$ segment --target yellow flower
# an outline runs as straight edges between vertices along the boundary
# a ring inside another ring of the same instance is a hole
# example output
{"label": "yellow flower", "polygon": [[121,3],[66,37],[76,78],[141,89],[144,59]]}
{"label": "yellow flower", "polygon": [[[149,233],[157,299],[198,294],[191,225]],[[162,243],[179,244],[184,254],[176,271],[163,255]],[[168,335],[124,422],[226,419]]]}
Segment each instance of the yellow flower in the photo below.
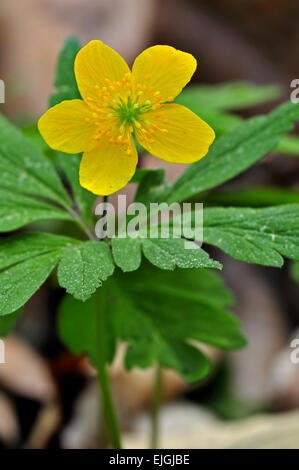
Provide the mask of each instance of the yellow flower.
{"label": "yellow flower", "polygon": [[41,117],[38,124],[41,135],[51,148],[69,153],[77,153],[84,152],[80,167],[80,184],[95,194],[108,195],[125,186],[134,174],[136,168],[138,157],[133,137],[133,133],[144,148],[154,156],[173,163],[191,163],[205,156],[216,135],[210,126],[188,109],[172,102],[190,80],[197,66],[196,60],[192,55],[167,46],[154,46],[145,50],[136,58],[131,72],[123,58],[115,51],[100,41],[94,40],[80,50],[75,59],[75,74],[79,90],[83,100],[64,101],[50,109]]}

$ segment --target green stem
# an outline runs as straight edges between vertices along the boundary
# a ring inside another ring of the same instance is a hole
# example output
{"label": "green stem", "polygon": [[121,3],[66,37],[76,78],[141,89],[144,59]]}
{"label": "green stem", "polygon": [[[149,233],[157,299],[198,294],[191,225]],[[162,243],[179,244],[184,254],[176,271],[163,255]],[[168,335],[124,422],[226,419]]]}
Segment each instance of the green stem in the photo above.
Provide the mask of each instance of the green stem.
{"label": "green stem", "polygon": [[96,323],[97,345],[97,362],[96,366],[98,374],[98,380],[101,393],[102,402],[105,420],[112,446],[116,449],[120,449],[122,448],[119,428],[111,392],[106,358],[106,325],[105,321],[106,299],[106,295],[104,289],[99,289],[96,293],[98,300],[96,307]]}
{"label": "green stem", "polygon": [[163,384],[162,369],[160,365],[156,366],[154,381],[152,400],[152,416],[151,414],[152,419],[151,440],[151,449],[158,449],[159,435],[159,414],[161,406],[162,399],[163,393]]}
{"label": "green stem", "polygon": [[[96,366],[103,410],[106,426],[111,442],[113,448],[118,449],[122,448],[120,433],[116,414],[112,397],[109,380],[108,368],[106,360],[106,335],[107,335],[105,318],[106,302],[107,300],[105,290],[100,288],[95,294],[97,299],[96,306],[96,323],[95,321],[96,333],[97,355]],[[72,215],[91,241],[99,241],[93,233],[81,214],[71,210]],[[103,202],[107,202],[108,198],[106,195]]]}
{"label": "green stem", "polygon": [[80,228],[87,236],[91,241],[98,241],[97,237],[95,235],[92,231],[91,228],[84,218],[80,212],[77,212],[73,209],[69,211],[69,213],[74,219],[74,220]]}

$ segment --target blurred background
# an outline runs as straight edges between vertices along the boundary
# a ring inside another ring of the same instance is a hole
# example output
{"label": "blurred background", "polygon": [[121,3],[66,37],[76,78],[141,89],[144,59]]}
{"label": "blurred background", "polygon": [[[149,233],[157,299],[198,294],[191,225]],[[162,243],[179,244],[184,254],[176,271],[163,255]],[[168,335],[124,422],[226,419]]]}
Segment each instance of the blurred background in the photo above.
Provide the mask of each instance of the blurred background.
{"label": "blurred background", "polygon": [[[283,99],[289,99],[291,79],[299,78],[299,1],[293,0],[165,0],[2,0],[0,7],[0,77],[6,83],[6,104],[0,107],[14,122],[34,122],[46,109],[48,96],[51,92],[57,56],[66,37],[75,36],[84,44],[93,39],[100,39],[122,54],[131,65],[137,54],[150,45],[167,44],[191,53],[199,60],[194,82],[208,84],[244,80],[259,84],[281,84]],[[299,336],[299,300],[298,285],[291,277],[288,262],[281,270],[265,268],[234,261],[217,252],[215,257],[224,263],[223,277],[238,299],[235,312],[240,318],[249,342],[248,348],[240,352],[226,353],[209,349],[214,366],[212,375],[202,383],[188,387],[173,372],[165,372],[165,399],[161,415],[161,446],[168,448],[266,447],[279,448],[299,447],[299,367],[289,362],[291,338]],[[6,364],[0,366],[0,447],[55,448],[91,448],[99,446],[97,414],[101,412],[94,371],[85,358],[74,358],[61,344],[56,332],[56,310],[62,295],[53,279],[45,284],[28,304],[14,331],[6,341]],[[152,370],[127,372],[122,367],[122,349],[111,369],[112,385],[125,438],[125,445],[134,448],[148,446],[150,396],[152,383]],[[256,185],[268,185],[299,190],[299,170],[298,157],[273,154],[227,185],[228,188],[244,188]],[[244,117],[270,110],[277,102],[242,111]],[[183,168],[179,165],[165,165],[169,179],[174,180]],[[143,161],[143,166],[158,167],[163,163],[148,156]]]}

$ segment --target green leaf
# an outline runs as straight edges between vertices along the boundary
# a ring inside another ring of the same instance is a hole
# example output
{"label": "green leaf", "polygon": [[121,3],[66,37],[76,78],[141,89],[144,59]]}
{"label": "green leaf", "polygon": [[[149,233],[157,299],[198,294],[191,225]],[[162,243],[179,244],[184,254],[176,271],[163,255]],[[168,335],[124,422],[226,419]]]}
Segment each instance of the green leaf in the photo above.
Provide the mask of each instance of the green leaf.
{"label": "green leaf", "polygon": [[[83,304],[69,297],[64,300],[59,317],[60,333],[64,341],[75,354],[89,353],[94,361],[95,350],[96,352],[94,319],[97,311],[96,295],[107,295],[106,310],[102,314],[107,322],[106,331],[117,340],[124,340],[128,345],[125,364],[128,369],[135,367],[145,368],[157,362],[164,367],[175,369],[186,381],[193,382],[205,377],[209,370],[209,361],[192,341],[200,341],[226,349],[236,349],[244,346],[246,342],[240,331],[237,319],[227,312],[226,307],[232,305],[233,299],[230,293],[224,286],[220,278],[214,273],[204,269],[178,270],[171,272],[160,270],[145,262],[137,272],[123,274],[119,271],[105,283],[97,293]],[[110,360],[112,360],[112,345],[116,343],[110,335],[109,340]]]}
{"label": "green leaf", "polygon": [[114,258],[115,264],[119,267],[125,272],[129,272],[138,269],[141,263],[141,245],[139,239],[134,239],[127,237],[129,238],[112,238],[111,243],[112,249],[112,253]]}
{"label": "green leaf", "polygon": [[74,64],[75,58],[81,47],[79,41],[75,38],[69,38],[65,43],[59,57],[56,70],[55,85],[56,92],[51,95],[49,101],[50,108],[64,100],[68,100],[72,99],[81,98],[77,85],[75,76],[74,71]]}
{"label": "green leaf", "polygon": [[299,282],[299,262],[296,262],[292,264],[291,268],[291,272],[292,276],[295,281]]}
{"label": "green leaf", "polygon": [[80,300],[85,301],[109,276],[113,274],[114,269],[114,265],[108,245],[105,243],[86,241],[77,246],[73,246],[63,254],[62,258],[58,267],[58,280],[60,285],[76,298]]}
{"label": "green leaf", "polygon": [[48,199],[57,203],[66,208],[70,208],[70,200],[62,185],[53,165],[22,133],[10,124],[4,117],[0,115],[0,185],[2,189],[7,189],[13,192]]}
{"label": "green leaf", "polygon": [[[113,238],[111,242],[113,256],[116,264],[125,272],[135,271],[140,265],[142,252],[149,261],[154,265],[164,270],[173,270],[177,267],[184,268],[201,268],[203,267],[221,269],[222,265],[218,262],[211,259],[208,254],[192,241],[186,241],[180,238],[128,238]],[[188,243],[188,248],[186,248],[185,243]]]}
{"label": "green leaf", "polygon": [[209,193],[200,196],[200,202],[207,204],[217,205],[240,206],[261,207],[286,204],[295,203],[299,203],[299,193],[298,191],[281,187],[252,187],[250,188],[221,191],[216,191]]}
{"label": "green leaf", "polygon": [[188,381],[197,381],[208,373],[208,363],[202,354],[198,354],[198,350],[192,346],[191,340],[201,341],[224,348],[238,348],[244,346],[244,339],[239,331],[238,321],[226,311],[225,306],[232,304],[232,298],[215,274],[206,270],[177,270],[171,273],[156,268],[146,263],[138,271],[128,274],[117,273],[104,287],[111,290],[108,295],[110,299],[110,310],[107,314],[113,315],[117,337],[127,342],[129,346],[125,362],[126,366],[130,369],[136,366],[145,368],[155,363],[175,369]]}
{"label": "green leaf", "polygon": [[0,273],[0,315],[6,315],[14,311],[23,306],[45,281],[58,262],[61,256],[61,252],[57,251],[46,254],[43,254],[32,259],[28,259],[21,263],[11,267],[5,271]]}
{"label": "green leaf", "polygon": [[200,108],[222,110],[234,110],[242,109],[261,104],[279,98],[282,93],[278,85],[256,85],[252,83],[243,81],[245,82],[229,82],[217,85],[206,85],[192,86],[185,89],[175,100],[180,104],[186,106],[194,112],[200,115]]}
{"label": "green leaf", "polygon": [[0,182],[1,186],[0,195],[2,202],[0,213],[0,231],[11,231],[36,221],[43,220],[63,220],[74,221],[69,213],[72,203],[61,183],[52,162],[42,154],[40,150],[19,131],[10,124],[0,115]]}
{"label": "green leaf", "polygon": [[215,132],[217,137],[219,137],[223,134],[230,131],[235,128],[239,126],[244,120],[239,116],[225,112],[216,110],[212,108],[206,109],[202,108],[195,113],[212,127]]}
{"label": "green leaf", "polygon": [[14,230],[36,221],[47,220],[66,220],[73,221],[73,218],[64,211],[51,205],[30,197],[16,193],[7,189],[0,189],[0,197],[1,201],[0,212],[0,232],[6,232]]}
{"label": "green leaf", "polygon": [[6,315],[13,312],[22,306],[35,292],[44,282],[56,265],[67,247],[78,242],[77,240],[61,236],[41,233],[28,233],[8,238],[0,243],[0,315]]}
{"label": "green leaf", "polygon": [[46,233],[39,233],[36,232],[32,233],[28,233],[20,234],[1,240],[0,245],[0,271],[8,267],[16,264],[27,259],[30,259],[38,255],[65,248],[81,243],[79,240],[63,236]]}
{"label": "green leaf", "polygon": [[[79,41],[75,38],[69,38],[65,43],[59,57],[57,65],[55,83],[56,92],[50,97],[49,102],[50,108],[64,100],[68,100],[81,98],[77,85],[74,70],[74,64],[75,58],[81,47]],[[71,155],[60,152],[57,152],[57,160],[59,165],[67,177],[70,184],[75,201],[81,213],[89,225],[92,223],[92,208],[96,198],[94,195],[82,187],[79,182],[79,169],[81,157],[78,155]]]}
{"label": "green leaf", "polygon": [[49,148],[47,144],[44,140],[39,132],[38,127],[36,123],[27,126],[22,128],[22,132],[26,137],[28,139],[37,147],[44,153],[48,152]]}
{"label": "green leaf", "polygon": [[75,201],[81,213],[89,224],[92,224],[92,212],[93,206],[96,200],[96,196],[81,186],[79,182],[79,169],[81,157],[80,155],[71,155],[60,152],[57,152],[57,160],[59,165],[67,177],[70,184]]}
{"label": "green leaf", "polygon": [[204,242],[218,247],[233,257],[240,260],[269,266],[280,267],[283,263],[282,255],[292,259],[299,260],[299,204],[293,204],[291,205],[269,207],[260,209],[238,208],[209,208],[204,210]]}
{"label": "green leaf", "polygon": [[[71,296],[66,295],[61,304],[58,317],[58,327],[60,336],[65,345],[77,356],[87,353],[94,364],[97,364],[97,354],[98,348],[96,343],[97,339],[96,322],[96,314],[103,314],[99,309],[97,298],[98,292],[83,303]],[[105,315],[104,319],[106,335],[105,336],[106,341],[105,350],[107,354],[107,361],[112,362],[115,351],[115,339],[114,326],[111,317]]]}
{"label": "green leaf", "polygon": [[290,131],[294,122],[299,119],[299,104],[287,103],[276,109],[267,116],[261,116],[252,118],[229,133],[226,134],[215,142],[206,156],[199,161],[189,166],[169,191],[166,202],[179,202],[196,195],[201,192],[212,188],[236,176],[269,152],[278,142],[280,136]]}
{"label": "green leaf", "polygon": [[165,181],[165,169],[156,169],[146,173],[140,182],[136,193],[135,200],[137,202],[142,202],[143,204],[147,204],[150,202],[161,199],[162,194],[165,192],[165,187],[167,190],[168,185]]}
{"label": "green leaf", "polygon": [[154,172],[154,173],[162,171],[163,171],[165,175],[165,170],[161,169],[157,169],[141,168],[137,168],[134,175],[133,176],[129,182],[130,183],[140,183],[145,176],[149,174]]}
{"label": "green leaf", "polygon": [[197,246],[195,243],[188,241],[189,246],[194,245],[194,249],[186,249],[184,240],[177,238],[161,239],[163,238],[145,238],[141,240],[143,252],[146,258],[153,264],[161,269],[171,270],[175,269],[176,266],[180,268],[198,268],[205,267],[221,269],[221,265],[219,262],[212,260],[206,252]]}
{"label": "green leaf", "polygon": [[[219,136],[231,130],[239,125],[243,120],[241,117],[227,112],[229,110],[243,109],[252,106],[258,105],[263,103],[280,97],[282,93],[278,85],[266,85],[261,86],[246,82],[229,82],[224,84],[208,86],[206,85],[192,86],[184,89],[180,95],[176,98],[176,102],[187,107],[204,120],[213,128],[217,136]],[[275,149],[275,153],[280,153],[299,156],[299,139],[295,136],[283,136]]]}

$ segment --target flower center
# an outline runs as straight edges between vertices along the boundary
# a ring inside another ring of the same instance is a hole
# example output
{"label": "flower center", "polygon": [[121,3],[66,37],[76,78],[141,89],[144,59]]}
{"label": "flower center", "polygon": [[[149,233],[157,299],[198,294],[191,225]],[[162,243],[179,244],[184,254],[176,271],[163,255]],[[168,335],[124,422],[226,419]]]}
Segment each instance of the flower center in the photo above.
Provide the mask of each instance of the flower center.
{"label": "flower center", "polygon": [[[131,76],[128,72],[121,81],[111,81],[105,78],[105,86],[101,87],[95,86],[97,98],[86,98],[91,111],[91,118],[84,119],[87,124],[94,124],[98,127],[93,137],[94,142],[99,142],[106,138],[110,144],[124,145],[127,156],[132,154],[131,146],[132,138],[131,134],[137,129],[142,133],[142,138],[147,144],[148,149],[153,141],[152,136],[157,130],[167,134],[167,130],[151,123],[145,116],[147,112],[158,110],[161,106],[162,98],[160,92],[155,90],[147,84],[145,85],[137,84],[135,92],[132,88]],[[159,119],[165,113],[161,112],[155,114],[155,120]],[[146,82],[149,83],[150,77],[146,77]],[[173,101],[172,96],[166,101]],[[167,123],[164,119],[163,123]]]}

